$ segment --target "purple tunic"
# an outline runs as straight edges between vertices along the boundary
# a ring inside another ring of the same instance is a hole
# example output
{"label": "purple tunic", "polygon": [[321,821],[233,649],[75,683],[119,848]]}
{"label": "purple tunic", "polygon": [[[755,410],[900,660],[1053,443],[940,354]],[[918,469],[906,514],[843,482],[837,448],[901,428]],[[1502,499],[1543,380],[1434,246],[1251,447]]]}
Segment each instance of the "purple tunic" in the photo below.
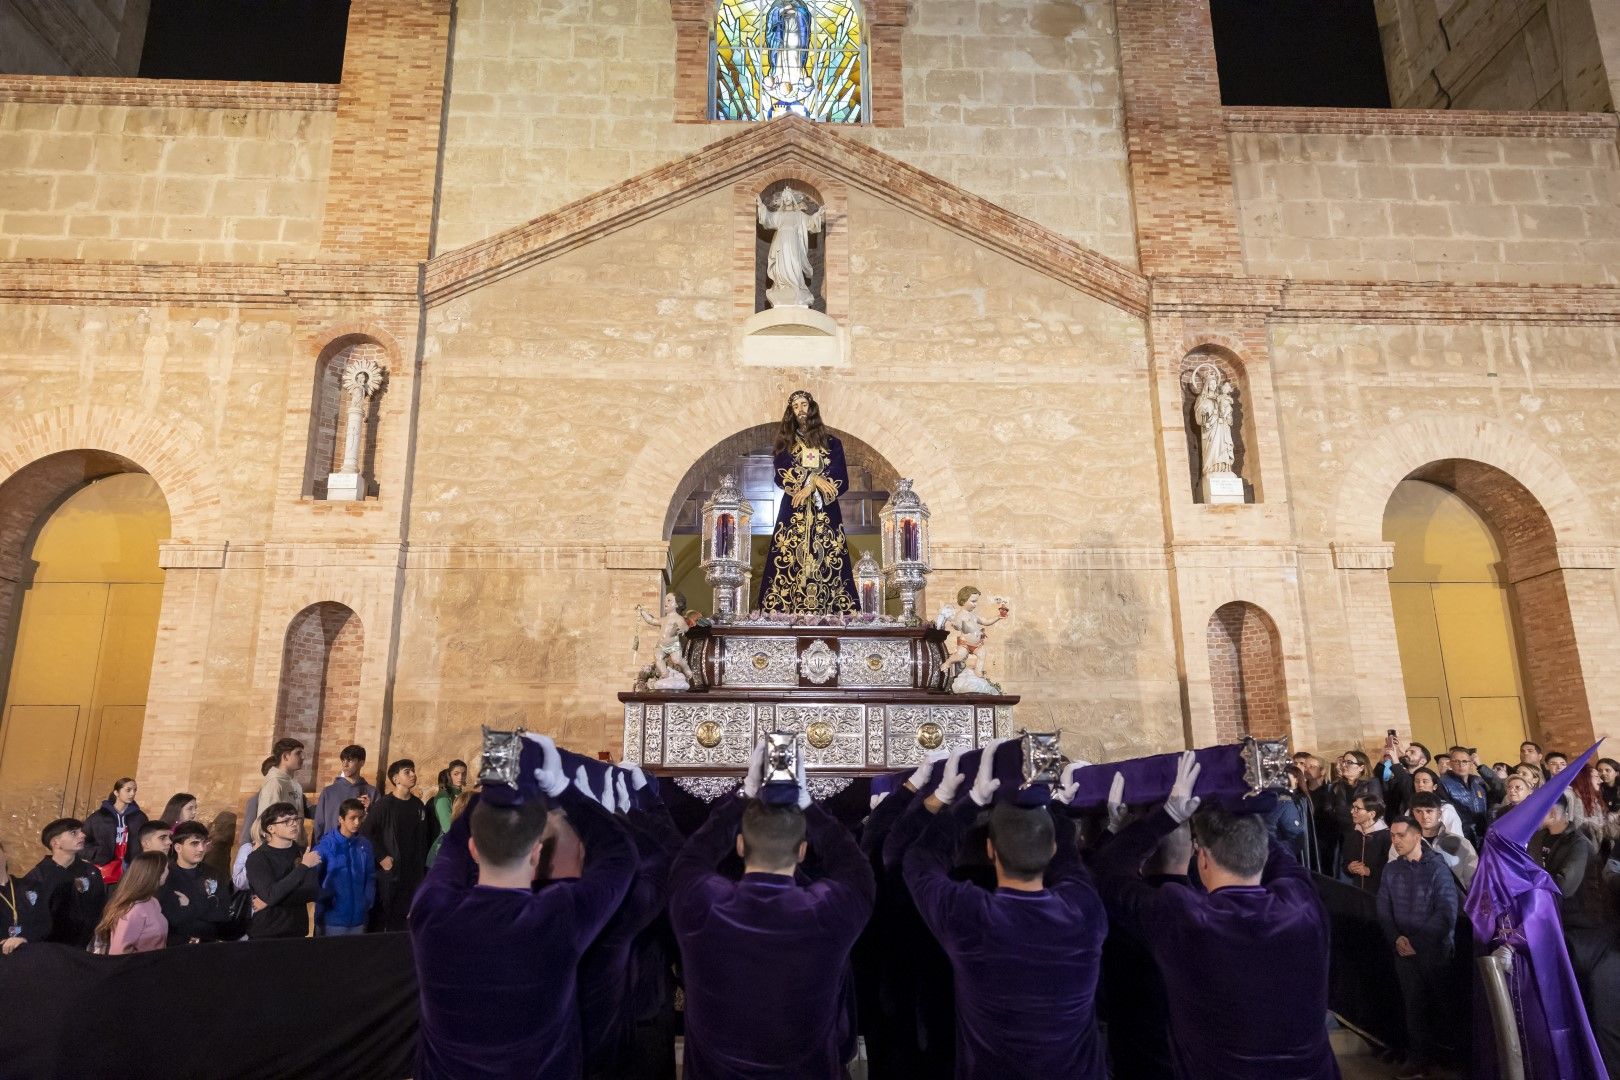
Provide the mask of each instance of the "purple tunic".
{"label": "purple tunic", "polygon": [[476,886],[477,869],[467,849],[472,805],[452,824],[435,864],[414,899],[409,922],[420,994],[421,1017],[415,1076],[420,1080],[439,1078],[524,1078],[574,1080],[582,1074],[582,1054],[576,990],[576,968],[583,953],[621,903],[636,865],[627,831],[599,805],[571,787],[555,800],[568,814],[588,853],[582,878],[556,882],[537,892]]}
{"label": "purple tunic", "polygon": [[980,809],[965,797],[934,815],[904,858],[905,879],[918,910],[951,959],[956,978],[957,1018],[956,1076],[965,1080],[1019,1076],[1047,1076],[1078,1080],[1107,1076],[1096,1020],[1095,998],[1107,922],[1102,903],[1078,858],[1068,821],[1059,819],[1056,854],[1046,874],[1046,888],[1034,893],[998,887],[994,892],[948,877],[957,843]]}
{"label": "purple tunic", "polygon": [[1164,979],[1171,1019],[1171,1049],[1177,1076],[1193,1080],[1332,1080],[1340,1075],[1326,1033],[1329,921],[1308,872],[1274,839],[1260,886],[1223,888],[1211,893],[1175,883],[1147,884],[1139,874],[1142,863],[1177,824],[1162,808],[1122,830],[1093,860],[1110,918],[1147,943]]}
{"label": "purple tunic", "polygon": [[809,843],[819,857],[825,876],[808,886],[782,875],[750,873],[733,882],[714,869],[733,848],[745,799],[729,797],[720,800],[707,822],[688,841],[671,870],[670,918],[681,952],[686,987],[684,1076],[689,1080],[836,1080],[844,1074],[840,1050],[845,1016],[841,995],[851,949],[872,910],[875,888],[871,868],[852,836],[818,804],[805,811]]}

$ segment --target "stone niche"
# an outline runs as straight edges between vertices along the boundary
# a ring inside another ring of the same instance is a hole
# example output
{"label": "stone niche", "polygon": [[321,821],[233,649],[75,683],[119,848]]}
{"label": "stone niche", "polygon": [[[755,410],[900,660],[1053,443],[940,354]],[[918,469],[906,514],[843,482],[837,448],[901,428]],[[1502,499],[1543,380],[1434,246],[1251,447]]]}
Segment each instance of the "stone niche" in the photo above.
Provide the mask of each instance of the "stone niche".
{"label": "stone niche", "polygon": [[744,365],[784,367],[848,367],[848,332],[829,316],[811,308],[783,308],[760,310],[743,323],[741,339],[741,360]]}

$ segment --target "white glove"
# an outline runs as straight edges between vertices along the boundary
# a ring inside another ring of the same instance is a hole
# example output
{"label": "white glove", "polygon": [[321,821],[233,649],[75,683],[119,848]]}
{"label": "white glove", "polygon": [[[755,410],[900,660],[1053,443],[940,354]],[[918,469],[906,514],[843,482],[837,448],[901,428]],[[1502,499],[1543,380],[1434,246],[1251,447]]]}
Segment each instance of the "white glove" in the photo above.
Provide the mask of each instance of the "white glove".
{"label": "white glove", "polygon": [[742,792],[747,798],[757,798],[763,782],[763,775],[766,750],[766,741],[762,738],[756,744],[749,757],[749,765],[743,781]]}
{"label": "white glove", "polygon": [[884,792],[871,795],[869,799],[869,810],[875,810],[880,803],[887,797],[888,793]]}
{"label": "white glove", "polygon": [[802,752],[797,756],[796,771],[796,781],[798,788],[798,805],[801,811],[809,808],[813,800],[806,779],[804,757]]}
{"label": "white glove", "polygon": [[1000,780],[993,777],[994,758],[996,751],[1005,739],[993,740],[982,749],[978,772],[969,794],[970,799],[979,807],[988,807],[992,801],[995,793],[1000,788]]}
{"label": "white glove", "polygon": [[1053,794],[1053,799],[1068,806],[1078,794],[1078,782],[1074,778],[1079,769],[1089,767],[1090,763],[1076,760],[1065,767],[1060,776],[1060,783],[1058,788]]}
{"label": "white glove", "polygon": [[948,804],[955,799],[964,779],[960,766],[961,750],[950,752],[943,766],[942,777],[934,792],[935,797],[941,802]]}
{"label": "white glove", "polygon": [[533,739],[541,746],[543,758],[542,765],[534,771],[535,778],[544,793],[551,797],[557,797],[567,789],[569,782],[563,770],[561,758],[554,741],[549,737],[537,734]]}
{"label": "white glove", "polygon": [[1117,833],[1125,827],[1128,819],[1128,811],[1124,803],[1124,795],[1125,779],[1122,773],[1116,772],[1112,780],[1107,800],[1108,832]]}
{"label": "white glove", "polygon": [[628,812],[631,808],[631,798],[626,784],[625,775],[621,772],[614,774],[614,784],[616,789],[618,809],[622,812]]}
{"label": "white glove", "polygon": [[927,756],[918,766],[907,780],[905,785],[918,792],[926,783],[932,772],[934,764],[945,759],[949,756],[950,751],[935,751]]}
{"label": "white glove", "polygon": [[619,808],[615,795],[614,783],[611,775],[605,775],[602,797],[600,801],[602,806],[611,814],[618,812]]}
{"label": "white glove", "polygon": [[583,765],[578,765],[573,780],[573,785],[581,792],[595,802],[601,803],[603,799],[592,790],[587,771]]}
{"label": "white glove", "polygon": [[647,786],[648,780],[645,773],[639,764],[627,760],[619,763],[619,767],[627,771],[630,777],[631,789],[638,792]]}
{"label": "white glove", "polygon": [[1194,751],[1187,750],[1182,755],[1178,765],[1176,778],[1165,804],[1165,810],[1178,824],[1186,822],[1196,812],[1201,800],[1192,792],[1202,769]]}

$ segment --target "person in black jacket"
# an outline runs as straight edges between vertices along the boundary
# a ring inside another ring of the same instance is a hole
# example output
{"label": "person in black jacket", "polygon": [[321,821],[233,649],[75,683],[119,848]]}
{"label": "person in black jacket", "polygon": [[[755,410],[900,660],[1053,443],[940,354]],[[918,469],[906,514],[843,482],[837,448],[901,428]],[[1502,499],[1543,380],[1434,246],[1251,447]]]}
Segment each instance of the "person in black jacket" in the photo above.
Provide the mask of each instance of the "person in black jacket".
{"label": "person in black jacket", "polygon": [[364,826],[367,835],[371,840],[379,872],[377,878],[377,899],[372,911],[372,930],[386,931],[407,929],[407,918],[414,895],[426,874],[426,862],[432,839],[426,805],[411,792],[417,782],[414,761],[401,759],[390,764],[386,773],[391,791],[375,799],[367,814]]}
{"label": "person in black jacket", "polygon": [[51,927],[49,910],[37,886],[27,879],[11,874],[8,855],[3,843],[0,843],[0,956],[7,956],[31,942],[43,942],[48,940]]}
{"label": "person in black jacket", "polygon": [[200,822],[186,821],[173,828],[173,858],[166,881],[158,895],[162,911],[169,924],[168,946],[216,941],[231,919],[231,888],[229,883],[203,861],[209,846],[207,827]]}
{"label": "person in black jacket", "polygon": [[121,777],[115,783],[107,799],[84,820],[83,827],[88,839],[83,857],[98,868],[106,885],[114,885],[133,857],[140,853],[138,842],[139,829],[149,820],[136,802],[137,784],[133,778]]}
{"label": "person in black jacket", "polygon": [[1371,794],[1357,797],[1352,804],[1352,812],[1355,829],[1343,840],[1340,851],[1339,878],[1370,894],[1378,891],[1384,867],[1390,855],[1391,839],[1389,830],[1383,819],[1384,804]]}
{"label": "person in black jacket", "polygon": [[47,940],[83,949],[89,945],[107,900],[107,890],[99,871],[80,855],[85,846],[85,834],[82,822],[71,817],[51,821],[42,831],[41,841],[49,853],[28,875],[32,888],[38,892],[50,915],[51,926]]}
{"label": "person in black jacket", "polygon": [[1377,896],[1377,914],[1385,937],[1396,955],[1396,969],[1405,1008],[1407,1031],[1410,1040],[1409,1069],[1401,1077],[1422,1077],[1443,1058],[1444,1010],[1458,909],[1458,896],[1453,876],[1445,861],[1423,842],[1421,827],[1410,817],[1391,823],[1392,855]]}
{"label": "person in black jacket", "polygon": [[260,814],[260,827],[264,842],[249,855],[246,864],[247,878],[254,897],[252,918],[248,931],[249,939],[305,937],[309,932],[308,904],[319,898],[321,885],[319,868],[322,856],[295,843],[302,830],[302,813],[292,803],[274,803]]}

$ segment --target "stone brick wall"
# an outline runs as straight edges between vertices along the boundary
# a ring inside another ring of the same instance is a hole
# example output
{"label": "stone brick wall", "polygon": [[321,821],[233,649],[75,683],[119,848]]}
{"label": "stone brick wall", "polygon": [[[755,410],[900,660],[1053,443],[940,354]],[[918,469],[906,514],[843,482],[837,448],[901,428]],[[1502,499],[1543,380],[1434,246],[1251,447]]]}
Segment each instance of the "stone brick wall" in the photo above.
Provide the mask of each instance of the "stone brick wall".
{"label": "stone brick wall", "polygon": [[[437,251],[449,251],[516,225],[739,130],[740,124],[675,122],[680,102],[676,33],[668,0],[622,0],[593,4],[572,0],[543,7],[519,0],[478,0],[458,10]],[[985,0],[916,4],[900,36],[905,106],[899,127],[849,126],[840,130],[1129,265],[1136,260],[1127,177],[1111,2],[1004,4]]]}
{"label": "stone brick wall", "polygon": [[288,737],[300,739],[305,745],[305,767],[297,777],[307,790],[318,791],[325,777],[336,771],[340,750],[354,738],[363,637],[358,617],[344,605],[324,601],[304,610],[287,626],[276,709],[274,739]]}
{"label": "stone brick wall", "polygon": [[1605,0],[1375,0],[1392,103],[1397,108],[1510,109],[1612,111],[1614,104],[1594,15],[1613,6]]}
{"label": "stone brick wall", "polygon": [[0,76],[0,160],[7,164],[0,181],[0,258],[71,258],[190,262],[262,262],[310,256],[317,248],[333,131],[329,93],[318,88],[266,89],[243,94],[162,82],[146,86],[123,80],[51,80]]}
{"label": "stone brick wall", "polygon": [[1620,172],[1612,117],[1576,118],[1561,129],[1542,117],[1493,118],[1466,135],[1442,117],[1418,125],[1397,115],[1315,110],[1266,111],[1229,109],[1234,184],[1239,204],[1245,262],[1249,273],[1301,279],[1491,281],[1534,283],[1613,283],[1620,279]]}

